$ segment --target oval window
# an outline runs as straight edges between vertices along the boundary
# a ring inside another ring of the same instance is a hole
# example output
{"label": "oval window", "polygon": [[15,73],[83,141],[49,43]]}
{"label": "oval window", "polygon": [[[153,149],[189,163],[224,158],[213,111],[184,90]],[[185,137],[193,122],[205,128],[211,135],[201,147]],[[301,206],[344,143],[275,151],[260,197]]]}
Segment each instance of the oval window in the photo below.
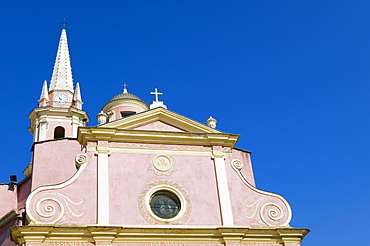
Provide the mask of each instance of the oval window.
{"label": "oval window", "polygon": [[163,219],[169,219],[173,218],[180,212],[181,208],[181,203],[179,198],[174,194],[172,192],[160,190],[160,191],[155,192],[151,197],[150,202],[150,206],[153,213],[157,216]]}

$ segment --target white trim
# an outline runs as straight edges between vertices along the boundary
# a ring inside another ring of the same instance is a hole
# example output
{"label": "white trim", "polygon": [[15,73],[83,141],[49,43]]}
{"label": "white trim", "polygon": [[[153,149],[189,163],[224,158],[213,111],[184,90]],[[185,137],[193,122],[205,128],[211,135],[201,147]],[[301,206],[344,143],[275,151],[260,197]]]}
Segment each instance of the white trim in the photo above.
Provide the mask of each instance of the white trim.
{"label": "white trim", "polygon": [[97,146],[97,194],[98,198],[97,211],[97,224],[101,225],[102,224],[109,224],[109,172],[108,163],[109,147],[105,146]]}
{"label": "white trim", "polygon": [[225,225],[229,226],[234,225],[233,218],[231,203],[226,172],[225,162],[223,157],[214,157],[215,168],[216,174],[218,191],[219,195],[219,200],[221,212],[222,220],[222,224]]}

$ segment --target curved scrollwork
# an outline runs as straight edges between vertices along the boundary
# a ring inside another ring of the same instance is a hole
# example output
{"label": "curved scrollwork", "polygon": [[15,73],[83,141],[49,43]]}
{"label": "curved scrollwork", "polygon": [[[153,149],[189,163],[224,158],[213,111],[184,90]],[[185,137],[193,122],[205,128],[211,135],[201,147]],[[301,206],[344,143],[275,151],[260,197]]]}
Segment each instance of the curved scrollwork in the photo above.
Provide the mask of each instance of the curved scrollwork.
{"label": "curved scrollwork", "polygon": [[264,191],[258,189],[253,186],[246,180],[240,170],[243,168],[243,162],[237,159],[231,160],[231,165],[234,170],[238,175],[245,185],[253,191],[259,194],[259,199],[254,201],[252,204],[243,204],[246,209],[245,217],[249,219],[255,219],[259,218],[265,224],[269,226],[287,226],[291,219],[291,210],[289,205],[285,199],[281,196],[277,194]]}
{"label": "curved scrollwork", "polygon": [[38,216],[40,216],[44,222],[49,222],[47,223],[53,224],[61,220],[65,214],[66,209],[68,214],[73,217],[81,217],[85,212],[79,213],[78,214],[78,210],[77,206],[81,204],[84,201],[82,200],[79,202],[75,202],[63,195],[58,193],[45,193],[37,198],[35,204],[35,210]]}
{"label": "curved scrollwork", "polygon": [[233,159],[231,163],[233,168],[239,170],[241,170],[243,168],[243,164],[240,160],[236,159]]}
{"label": "curved scrollwork", "polygon": [[79,169],[81,165],[85,164],[86,162],[87,164],[87,155],[85,154],[80,154],[76,156],[75,161],[75,162],[77,169]]}
{"label": "curved scrollwork", "polygon": [[[272,226],[276,224],[276,221],[278,221],[282,219],[284,214],[283,210],[278,204],[270,202],[263,204],[260,209],[260,214],[262,221],[268,225]],[[267,218],[266,216],[267,214]]]}
{"label": "curved scrollwork", "polygon": [[76,202],[72,200],[68,197],[62,194],[63,188],[69,186],[75,182],[85,168],[88,161],[86,154],[80,154],[76,156],[75,161],[78,170],[71,178],[60,184],[43,186],[35,189],[28,197],[26,203],[27,218],[30,224],[47,223],[52,224],[74,217],[80,217],[85,213],[78,210],[80,210],[78,206],[83,203],[83,198],[81,198],[81,201]]}
{"label": "curved scrollwork", "polygon": [[[38,201],[35,206],[36,213],[41,217],[45,218],[46,220],[46,221],[50,223],[54,223],[59,221],[62,217],[64,213],[64,207],[61,203],[57,198],[50,197],[46,197],[39,200]],[[50,220],[51,221],[47,221],[48,220]]]}

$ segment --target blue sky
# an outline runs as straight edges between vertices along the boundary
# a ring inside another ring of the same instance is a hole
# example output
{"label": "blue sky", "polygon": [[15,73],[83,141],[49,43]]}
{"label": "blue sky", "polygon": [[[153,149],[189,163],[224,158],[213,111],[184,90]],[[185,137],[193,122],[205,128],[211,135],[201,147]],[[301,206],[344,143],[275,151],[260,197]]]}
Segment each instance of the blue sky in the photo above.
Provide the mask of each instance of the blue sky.
{"label": "blue sky", "polygon": [[252,151],[252,158],[257,187],[264,190],[276,192],[286,197],[293,209],[292,226],[313,230],[303,242],[302,246],[333,245],[363,245],[367,239],[370,199],[369,178],[370,116],[369,112],[370,66],[370,1],[315,0],[307,1],[202,1],[131,1],[39,0],[27,1],[1,0],[0,5],[0,31],[0,79],[3,93],[1,99],[3,109],[0,124],[2,131],[0,182],[8,182],[9,174],[20,174],[31,160],[32,135],[27,130],[29,123],[27,116],[37,104],[43,81],[50,80],[63,19],[67,17],[67,31],[75,83],[80,82],[84,107],[90,117],[90,127],[96,124],[95,116],[109,99],[122,91],[122,84],[127,82],[129,91],[149,103],[155,98],[149,94],[156,87],[165,94],[161,97],[170,110],[204,123],[210,115],[218,120],[218,129],[231,133],[241,134],[237,147]]}

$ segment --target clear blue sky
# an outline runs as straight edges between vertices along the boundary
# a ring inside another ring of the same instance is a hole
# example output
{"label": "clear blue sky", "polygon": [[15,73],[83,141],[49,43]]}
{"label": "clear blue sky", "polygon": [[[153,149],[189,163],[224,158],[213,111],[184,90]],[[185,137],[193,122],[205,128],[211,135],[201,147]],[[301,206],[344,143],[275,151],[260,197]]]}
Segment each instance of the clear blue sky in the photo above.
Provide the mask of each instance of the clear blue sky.
{"label": "clear blue sky", "polygon": [[27,130],[29,123],[27,116],[37,104],[43,81],[50,80],[63,18],[71,23],[67,28],[75,83],[80,82],[85,109],[91,118],[90,127],[96,124],[95,116],[109,99],[122,91],[121,84],[127,83],[129,91],[150,104],[154,97],[148,93],[157,87],[164,94],[162,98],[169,109],[204,123],[210,115],[218,120],[218,130],[242,135],[236,147],[252,151],[252,160],[258,188],[279,193],[288,199],[293,209],[292,226],[313,230],[303,242],[303,246],[334,245],[363,245],[368,239],[370,197],[369,178],[370,116],[369,112],[370,66],[370,1],[315,0],[307,1],[232,1],[173,0],[161,1],[134,1],[36,0],[28,1],[0,0],[0,69],[2,117],[0,123],[2,137],[0,182],[7,182],[10,174],[20,174],[31,160],[32,135]]}

